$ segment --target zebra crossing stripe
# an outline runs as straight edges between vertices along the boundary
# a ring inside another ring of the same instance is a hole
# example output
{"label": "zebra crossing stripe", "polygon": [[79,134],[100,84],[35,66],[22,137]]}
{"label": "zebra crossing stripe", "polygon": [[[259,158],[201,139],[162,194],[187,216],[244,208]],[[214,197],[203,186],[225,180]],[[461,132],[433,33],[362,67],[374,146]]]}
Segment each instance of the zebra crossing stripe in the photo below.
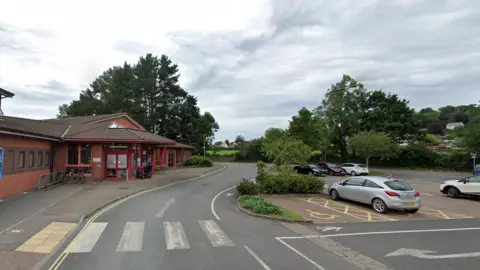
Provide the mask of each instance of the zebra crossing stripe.
{"label": "zebra crossing stripe", "polygon": [[190,249],[190,245],[187,238],[182,225],[180,222],[163,222],[164,229],[165,233],[166,245],[168,250],[179,249]]}
{"label": "zebra crossing stripe", "polygon": [[235,244],[224,232],[218,225],[215,221],[211,220],[199,220],[198,222],[210,241],[213,247],[230,246],[235,246]]}
{"label": "zebra crossing stripe", "polygon": [[145,224],[145,222],[127,222],[124,229],[122,236],[118,244],[116,252],[140,251],[142,250],[143,239]]}
{"label": "zebra crossing stripe", "polygon": [[97,223],[90,223],[87,227],[81,234],[77,241],[76,240],[70,248],[69,246],[69,253],[87,253],[91,251],[108,224],[107,222],[99,222]]}

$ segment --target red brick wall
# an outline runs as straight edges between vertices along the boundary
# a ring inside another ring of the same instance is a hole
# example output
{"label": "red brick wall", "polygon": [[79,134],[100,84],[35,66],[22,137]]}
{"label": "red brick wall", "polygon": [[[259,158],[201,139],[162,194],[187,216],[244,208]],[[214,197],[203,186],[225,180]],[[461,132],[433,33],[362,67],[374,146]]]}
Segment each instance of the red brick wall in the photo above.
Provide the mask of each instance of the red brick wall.
{"label": "red brick wall", "polygon": [[190,156],[191,158],[192,153],[191,149],[183,149],[183,162],[185,162]]}
{"label": "red brick wall", "polygon": [[174,148],[167,148],[166,153],[167,167],[170,163],[169,164],[170,160],[168,159],[169,155],[169,154],[173,154],[173,167],[176,167],[176,149]]}
{"label": "red brick wall", "polygon": [[[0,198],[17,194],[34,188],[37,184],[39,175],[45,174],[49,174],[49,166],[37,167],[37,154],[39,150],[46,151],[50,149],[51,141],[38,139],[2,134],[0,141],[0,146],[4,148],[6,152],[10,149],[27,149],[25,157],[25,169],[18,169],[18,151],[13,150],[13,152],[10,150],[11,155],[3,158],[13,159],[13,164],[11,160],[4,160],[4,162],[11,165],[14,170],[7,174],[4,173],[1,181],[0,179]],[[35,167],[31,168],[28,167],[29,159],[29,150],[33,150],[35,153]],[[43,163],[45,164],[45,154],[43,158],[44,159]]]}
{"label": "red brick wall", "polygon": [[67,145],[65,144],[59,144],[55,146],[55,160],[54,171],[64,171],[65,169],[66,162],[67,158]]}

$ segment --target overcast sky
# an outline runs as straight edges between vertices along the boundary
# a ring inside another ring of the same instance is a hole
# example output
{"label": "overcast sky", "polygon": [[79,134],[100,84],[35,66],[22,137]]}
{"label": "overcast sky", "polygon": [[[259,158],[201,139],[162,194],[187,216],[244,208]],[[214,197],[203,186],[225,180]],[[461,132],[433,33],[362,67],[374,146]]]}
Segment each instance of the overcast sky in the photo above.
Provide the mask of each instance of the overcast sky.
{"label": "overcast sky", "polygon": [[269,127],[286,127],[289,119],[301,107],[314,108],[319,105],[327,89],[346,73],[365,84],[367,88],[396,93],[409,100],[412,107],[417,108],[477,103],[480,98],[479,76],[480,72],[480,2],[476,0],[254,0],[152,0],[120,1],[100,0],[92,1],[17,0],[2,2],[0,10],[0,86],[15,93],[15,98],[3,101],[3,111],[8,115],[41,119],[54,117],[60,104],[68,102],[78,97],[79,92],[104,70],[125,61],[133,62],[146,53],[166,54],[180,65],[182,87],[199,98],[200,109],[211,112],[221,125],[216,140],[233,139],[239,133],[248,138],[259,136]]}

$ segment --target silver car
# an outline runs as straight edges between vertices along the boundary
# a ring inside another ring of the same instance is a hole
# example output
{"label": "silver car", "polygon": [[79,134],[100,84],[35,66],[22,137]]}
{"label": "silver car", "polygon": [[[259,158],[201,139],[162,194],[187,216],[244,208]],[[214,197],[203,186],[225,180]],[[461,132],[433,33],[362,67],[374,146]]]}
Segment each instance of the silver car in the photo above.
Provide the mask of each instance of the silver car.
{"label": "silver car", "polygon": [[345,199],[372,205],[373,211],[380,213],[386,213],[389,209],[396,210],[404,210],[409,213],[416,213],[421,207],[421,200],[420,193],[415,191],[407,182],[400,180],[396,180],[384,177],[366,176],[361,177],[354,177],[329,185],[328,192],[333,200]]}

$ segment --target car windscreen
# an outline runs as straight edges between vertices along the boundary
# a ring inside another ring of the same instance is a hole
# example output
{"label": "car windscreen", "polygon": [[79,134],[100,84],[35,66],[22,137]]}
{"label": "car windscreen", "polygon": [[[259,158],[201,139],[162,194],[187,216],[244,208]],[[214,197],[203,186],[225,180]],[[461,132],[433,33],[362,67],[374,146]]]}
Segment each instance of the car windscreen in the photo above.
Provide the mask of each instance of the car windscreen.
{"label": "car windscreen", "polygon": [[337,167],[337,165],[335,164],[327,163],[325,164],[329,167]]}
{"label": "car windscreen", "polygon": [[310,164],[307,166],[313,169],[319,169],[319,167],[318,166],[313,164]]}
{"label": "car windscreen", "polygon": [[403,181],[387,181],[383,183],[393,190],[402,191],[410,191],[414,189],[407,183]]}

